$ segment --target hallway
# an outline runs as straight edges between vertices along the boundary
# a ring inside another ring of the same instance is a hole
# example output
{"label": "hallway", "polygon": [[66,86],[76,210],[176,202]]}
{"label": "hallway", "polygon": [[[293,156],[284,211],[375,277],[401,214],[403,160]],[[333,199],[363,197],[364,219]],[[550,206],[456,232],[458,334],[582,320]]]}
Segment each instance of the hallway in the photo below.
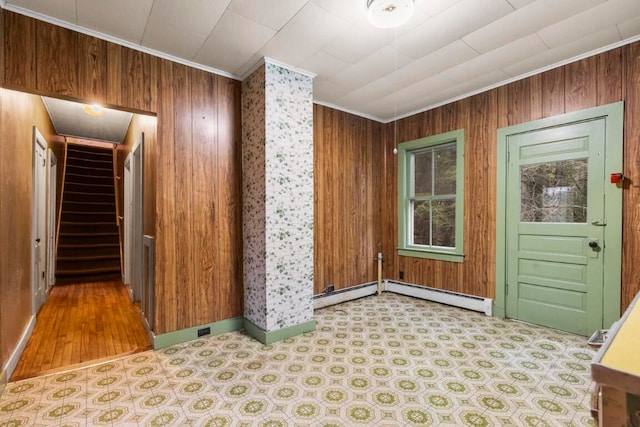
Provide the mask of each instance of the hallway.
{"label": "hallway", "polygon": [[131,303],[125,286],[119,281],[94,282],[71,285],[59,285],[52,288],[47,302],[38,313],[36,325],[19,362],[11,378],[12,381],[33,377],[65,369],[78,367],[119,356],[131,354],[150,349],[150,341],[142,324],[139,306]]}

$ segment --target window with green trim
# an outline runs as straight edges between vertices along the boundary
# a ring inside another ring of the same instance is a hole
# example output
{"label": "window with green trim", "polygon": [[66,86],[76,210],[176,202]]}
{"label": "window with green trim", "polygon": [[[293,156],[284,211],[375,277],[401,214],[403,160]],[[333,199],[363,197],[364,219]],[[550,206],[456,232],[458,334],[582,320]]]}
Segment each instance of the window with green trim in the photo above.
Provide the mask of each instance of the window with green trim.
{"label": "window with green trim", "polygon": [[399,254],[401,255],[461,262],[464,255],[463,251],[464,153],[464,131],[462,129],[399,144],[398,150],[398,182]]}

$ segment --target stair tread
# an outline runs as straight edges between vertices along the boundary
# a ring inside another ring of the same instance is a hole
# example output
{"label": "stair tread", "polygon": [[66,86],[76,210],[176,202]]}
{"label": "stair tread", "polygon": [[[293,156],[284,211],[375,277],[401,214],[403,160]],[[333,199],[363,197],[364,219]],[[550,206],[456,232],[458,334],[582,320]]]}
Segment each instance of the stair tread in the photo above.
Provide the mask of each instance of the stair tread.
{"label": "stair tread", "polygon": [[108,176],[94,175],[75,173],[71,172],[66,172],[66,176],[69,177],[69,176],[76,177],[88,178],[97,179],[108,179],[112,180],[113,178],[112,176]]}
{"label": "stair tread", "polygon": [[86,261],[109,260],[119,260],[120,256],[119,251],[117,253],[97,255],[67,256],[58,256],[58,261]]}
{"label": "stair tread", "polygon": [[[67,158],[69,160],[78,160],[83,162],[87,161],[92,162],[96,162],[113,164],[113,163],[112,159],[108,160],[88,159],[85,157],[77,157],[72,155],[68,155]],[[73,152],[76,153],[78,152]]]}
{"label": "stair tread", "polygon": [[91,249],[109,247],[119,247],[119,243],[90,243],[68,244],[64,244],[62,243],[58,245],[58,249]]}
{"label": "stair tread", "polygon": [[60,231],[60,237],[66,236],[69,237],[93,236],[118,236],[118,232],[103,232],[99,233],[93,232],[88,232],[84,233],[80,232],[64,232]]}
{"label": "stair tread", "polygon": [[104,225],[116,225],[116,221],[102,222],[89,222],[69,221],[61,221],[61,224],[76,225]]}
{"label": "stair tread", "polygon": [[114,272],[112,273],[120,272],[119,266],[117,267],[112,267],[98,267],[81,269],[65,270],[56,270],[56,276],[60,275],[60,276],[64,275],[68,276],[69,275],[85,275],[99,273],[109,273]]}
{"label": "stair tread", "polygon": [[64,200],[63,203],[70,204],[81,204],[94,205],[98,204],[105,205],[115,205],[115,202],[102,202],[84,201],[80,201]]}

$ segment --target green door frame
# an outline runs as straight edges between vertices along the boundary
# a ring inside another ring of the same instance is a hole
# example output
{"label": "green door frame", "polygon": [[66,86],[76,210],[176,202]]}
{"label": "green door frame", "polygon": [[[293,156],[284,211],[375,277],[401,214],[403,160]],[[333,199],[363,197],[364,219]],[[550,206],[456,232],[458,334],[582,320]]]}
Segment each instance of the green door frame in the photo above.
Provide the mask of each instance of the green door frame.
{"label": "green door frame", "polygon": [[[621,172],[623,167],[623,136],[624,102],[618,102],[606,105],[498,129],[497,140],[497,182],[496,205],[496,291],[493,312],[495,316],[505,317],[506,309],[505,289],[506,281],[506,209],[508,152],[507,147],[509,136],[549,128],[558,127],[574,123],[604,118],[606,125],[605,180],[612,173]],[[606,252],[604,261],[603,320],[603,327],[607,328],[620,317],[621,291],[622,225],[622,206],[623,190],[615,184],[605,184],[605,217],[607,222],[604,228],[604,241]]]}

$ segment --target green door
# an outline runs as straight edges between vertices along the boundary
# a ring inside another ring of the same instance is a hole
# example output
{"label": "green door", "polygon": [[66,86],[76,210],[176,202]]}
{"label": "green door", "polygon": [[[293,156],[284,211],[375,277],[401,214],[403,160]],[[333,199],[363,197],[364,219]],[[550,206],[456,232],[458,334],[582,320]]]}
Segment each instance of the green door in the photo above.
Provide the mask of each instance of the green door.
{"label": "green door", "polygon": [[604,210],[605,182],[605,118],[510,135],[507,140],[506,261],[506,315],[511,318],[585,335],[603,327],[603,291],[605,250],[604,239],[605,218]]}

